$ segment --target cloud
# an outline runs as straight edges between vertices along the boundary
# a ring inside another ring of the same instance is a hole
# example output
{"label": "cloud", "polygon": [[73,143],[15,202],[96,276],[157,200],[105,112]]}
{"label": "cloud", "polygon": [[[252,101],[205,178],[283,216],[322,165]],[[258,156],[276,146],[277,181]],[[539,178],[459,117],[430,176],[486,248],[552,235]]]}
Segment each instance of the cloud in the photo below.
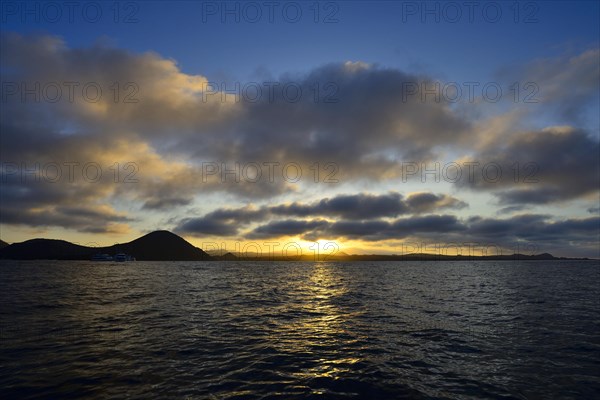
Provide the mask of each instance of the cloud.
{"label": "cloud", "polygon": [[[412,86],[435,82],[432,77],[361,62],[332,63],[298,74],[284,74],[273,82],[258,82],[263,94],[255,100],[212,90],[210,77],[184,73],[175,61],[150,52],[141,54],[100,44],[75,49],[56,36],[24,36],[3,33],[0,37],[2,71],[0,137],[1,180],[0,209],[3,225],[55,226],[82,231],[123,232],[141,220],[132,215],[175,214],[178,210],[198,205],[206,194],[223,194],[228,204],[269,201],[274,206],[221,208],[202,216],[191,216],[178,222],[178,231],[199,235],[268,235],[289,232],[314,237],[320,234],[376,241],[422,234],[462,235],[471,228],[484,229],[484,225],[432,214],[465,208],[467,203],[445,193],[414,193],[405,197],[395,192],[376,194],[362,192],[333,196],[313,202],[297,201],[317,177],[320,185],[329,173],[325,166],[335,166],[335,178],[351,192],[363,183],[379,191],[378,183],[400,178],[403,160],[426,162],[445,156],[500,165],[504,175],[499,182],[484,181],[479,174],[474,181],[457,183],[457,187],[492,193],[507,212],[521,211],[530,204],[548,204],[598,195],[598,141],[591,133],[572,126],[520,130],[529,114],[521,111],[479,119],[446,102],[409,94]],[[540,83],[543,104],[575,120],[596,91],[598,82],[597,49],[566,59],[532,64],[522,72]],[[225,179],[222,174],[205,174],[204,162],[214,162],[222,169],[258,163],[297,163],[303,172],[299,182],[290,182],[278,169],[270,180],[265,167],[258,183],[242,175],[241,180]],[[36,84],[57,83],[63,91],[59,102],[35,101],[36,95],[14,92],[15,86],[34,88]],[[44,168],[52,164],[61,165],[63,176],[58,180],[23,177],[23,166]],[[90,82],[103,88],[99,101],[84,100],[81,89]],[[103,173],[96,181],[81,175],[83,166],[91,162],[100,165]],[[285,87],[297,90],[301,95],[294,102],[282,94]],[[65,163],[75,165],[75,179],[67,179]],[[71,102],[65,82],[77,82]],[[557,227],[543,218],[536,221],[549,229]],[[520,167],[517,181],[512,176],[516,162]],[[293,202],[283,203],[276,198],[284,195]],[[574,232],[575,225],[557,226]],[[275,90],[270,97],[267,83]],[[124,102],[128,96],[137,102]]]}
{"label": "cloud", "polygon": [[325,220],[312,220],[308,221],[302,220],[285,220],[268,223],[264,225],[262,225],[252,231],[247,237],[251,239],[264,238],[275,238],[285,236],[305,235],[313,231],[322,229],[329,225],[329,222]]}
{"label": "cloud", "polygon": [[362,193],[351,195],[341,195],[331,198],[326,198],[310,204],[295,203],[271,207],[269,212],[279,215],[291,215],[304,217],[316,215],[358,220],[371,219],[382,217],[392,218],[405,214],[415,214],[431,212],[443,209],[463,209],[467,204],[449,195],[424,192],[410,194],[405,201],[399,192],[389,192],[385,194],[374,194]]}
{"label": "cloud", "polygon": [[[295,103],[276,95],[273,102],[265,96],[259,102],[243,102],[243,118],[234,122],[225,134],[228,143],[234,144],[224,148],[216,147],[224,159],[237,159],[242,161],[263,160],[280,161],[293,160],[307,167],[317,162],[335,162],[347,180],[353,177],[379,179],[389,176],[398,170],[395,159],[409,156],[416,159],[431,157],[435,152],[436,146],[453,146],[466,141],[471,124],[454,114],[446,102],[422,101],[419,96],[408,96],[408,85],[418,85],[430,78],[407,74],[401,71],[364,65],[331,64],[313,70],[304,75],[281,77],[277,83],[283,87],[294,85],[304,95]],[[317,84],[324,91],[320,97],[313,94]]]}
{"label": "cloud", "polygon": [[526,132],[512,138],[505,143],[496,143],[471,158],[462,161],[477,163],[477,172],[470,179],[461,179],[457,184],[463,187],[494,192],[500,203],[506,205],[545,204],[591,196],[599,192],[600,171],[599,164],[600,142],[585,132],[571,127],[551,127],[538,131]]}
{"label": "cloud", "polygon": [[446,194],[435,194],[428,192],[423,192],[419,193],[414,193],[409,195],[406,202],[410,209],[415,213],[433,212],[439,209],[451,208],[456,209],[461,209],[469,206],[467,203]]}
{"label": "cloud", "polygon": [[235,209],[228,208],[218,209],[201,217],[185,218],[178,223],[174,230],[176,232],[201,236],[207,235],[218,236],[233,236],[237,235],[242,227],[252,222],[266,218],[268,215],[268,210],[264,208],[258,209],[248,206]]}
{"label": "cloud", "polygon": [[[543,112],[557,114],[566,121],[577,122],[582,119],[584,110],[588,108],[590,101],[598,97],[598,88],[600,84],[600,49],[594,48],[575,55],[552,58],[540,59],[531,62],[522,68],[513,69],[508,75],[521,82],[530,82],[536,85],[535,94],[531,99],[538,99],[544,106]],[[522,92],[523,97],[534,93],[531,87]]]}
{"label": "cloud", "polygon": [[192,233],[196,235],[228,236],[233,236],[238,233],[238,229],[234,224],[221,223],[220,221],[207,218],[198,218],[194,219],[184,219],[176,229],[177,232]]}
{"label": "cloud", "polygon": [[523,241],[548,246],[554,243],[562,246],[566,243],[577,243],[581,244],[597,242],[600,231],[600,217],[576,218],[554,221],[548,215],[530,214],[523,214],[507,219],[499,219],[476,217],[469,220],[469,235],[480,240],[485,240],[498,242]]}
{"label": "cloud", "polygon": [[346,238],[344,239],[358,239],[368,241],[375,241],[404,238],[422,233],[433,232],[452,232],[459,231],[464,228],[454,216],[446,215],[433,215],[431,216],[403,218],[391,222],[382,220],[370,221],[341,221],[333,222],[321,219],[315,220],[288,220],[271,222],[260,226],[253,230],[246,236],[250,239],[263,238],[276,238],[284,236],[299,236],[306,240]]}
{"label": "cloud", "polygon": [[370,241],[376,241],[392,239],[400,239],[430,232],[443,233],[458,232],[465,228],[456,217],[451,215],[431,215],[429,216],[415,216],[407,218],[402,218],[391,222],[377,221],[362,222],[348,221],[343,221],[334,223],[327,232],[323,232],[326,236],[330,235],[337,238],[359,239]]}
{"label": "cloud", "polygon": [[[105,205],[79,207],[75,206],[50,206],[39,208],[25,208],[13,207],[15,208],[4,207],[0,208],[0,219],[4,224],[25,225],[40,227],[49,227],[56,226],[66,228],[75,229],[81,232],[112,234],[127,234],[130,230],[128,223],[135,221],[122,213],[118,213],[110,207]],[[35,220],[35,226],[31,223]]]}
{"label": "cloud", "polygon": [[[4,32],[0,38],[3,50],[0,66],[3,72],[0,158],[5,164],[26,166],[72,163],[82,166],[89,162],[100,164],[104,175],[93,183],[78,176],[73,180],[29,182],[9,177],[2,189],[2,214],[13,213],[12,223],[32,225],[48,224],[51,220],[30,219],[27,210],[49,209],[54,204],[96,206],[124,202],[147,211],[166,211],[191,204],[203,193],[224,192],[243,198],[263,199],[298,190],[298,185],[288,182],[278,172],[272,181],[265,178],[257,182],[227,180],[221,174],[207,175],[202,168],[202,162],[226,163],[230,169],[234,163],[297,162],[305,173],[301,183],[309,181],[310,167],[316,163],[335,162],[341,179],[351,180],[365,178],[380,179],[398,174],[396,156],[403,154],[430,154],[436,145],[454,143],[458,136],[465,135],[469,124],[454,115],[446,104],[405,98],[405,84],[428,80],[391,69],[384,69],[358,62],[326,65],[299,76],[282,76],[274,85],[298,87],[303,94],[297,103],[284,98],[281,92],[272,99],[265,95],[254,103],[246,98],[236,101],[235,96],[209,92],[208,77],[182,73],[176,63],[153,53],[140,54],[99,44],[84,48],[72,48],[60,38],[52,36],[23,36]],[[134,171],[135,183],[115,184],[110,168],[116,163],[132,165],[135,170],[121,170],[122,177]],[[102,95],[97,102],[83,96],[83,87],[90,83],[101,87]],[[47,101],[44,87],[57,84],[62,95],[57,102]],[[79,230],[87,230],[76,217],[70,226],[66,215],[56,224]],[[340,202],[354,200],[349,197],[329,206],[347,208],[346,213],[356,212]],[[23,95],[25,88],[35,88],[38,83],[41,87],[36,93]],[[23,213],[14,213],[14,207],[26,207]],[[324,92],[314,93],[315,83]],[[125,102],[126,96],[132,94],[133,102]],[[125,89],[129,83],[134,90]]]}
{"label": "cloud", "polygon": [[[408,155],[418,158],[432,155],[436,146],[464,143],[471,123],[454,114],[446,102],[422,101],[420,96],[407,96],[407,86],[430,82],[430,78],[361,63],[336,63],[317,68],[304,74],[282,76],[275,82],[241,83],[240,96],[211,90],[209,78],[199,75],[189,75],[180,71],[176,63],[153,53],[137,54],[99,44],[86,48],[70,48],[60,39],[50,36],[21,36],[14,34],[2,34],[4,81],[23,83],[32,88],[35,82],[79,82],[74,102],[60,101],[55,104],[24,108],[19,95],[5,94],[10,110],[21,111],[21,119],[36,111],[52,110],[52,116],[44,115],[55,125],[67,125],[90,140],[95,135],[145,141],[153,148],[176,153],[192,161],[243,162],[297,162],[306,170],[316,162],[335,162],[346,177],[367,177],[377,179],[386,176],[395,164],[394,156]],[[99,102],[83,101],[80,90],[88,82],[98,83],[104,90]],[[242,94],[246,84],[259,86],[262,94],[256,101]],[[124,103],[124,97],[131,91],[123,89],[128,82],[140,90],[135,93],[136,103]],[[114,101],[114,82],[121,84],[119,101]],[[299,94],[295,100],[290,87]],[[274,88],[271,96],[268,85]]]}
{"label": "cloud", "polygon": [[392,217],[410,212],[402,197],[401,193],[391,192],[386,194],[378,195],[363,193],[352,195],[341,195],[331,198],[326,198],[310,204],[294,203],[287,205],[281,205],[269,208],[272,213],[278,215],[289,215],[305,217],[317,215],[333,217],[338,217],[350,219],[369,219],[381,217]]}
{"label": "cloud", "polygon": [[510,206],[504,207],[496,211],[496,215],[503,214],[507,214],[520,211],[526,210],[528,207],[523,205],[513,205],[515,206]]}
{"label": "cloud", "polygon": [[[230,236],[239,234],[241,228],[255,222],[263,222],[267,219],[293,216],[304,218],[320,217],[335,218],[358,221],[382,218],[394,218],[400,215],[426,213],[449,208],[458,209],[466,207],[466,203],[445,194],[421,193],[410,194],[406,200],[398,192],[391,192],[379,195],[364,193],[349,195],[339,195],[332,198],[327,198],[310,203],[295,202],[290,204],[273,205],[256,208],[248,206],[236,209],[226,208],[218,209],[201,217],[191,218],[186,218],[179,223],[175,229],[179,232],[200,235]],[[270,226],[256,234],[271,233]],[[276,222],[275,228],[281,227]]]}
{"label": "cloud", "polygon": [[391,221],[381,220],[359,221],[293,220],[275,221],[259,226],[244,236],[248,239],[275,239],[287,236],[310,241],[323,240],[358,240],[368,242],[393,243],[402,239],[407,243],[435,243],[443,247],[452,246],[462,247],[468,244],[476,245],[480,248],[492,247],[518,253],[565,252],[588,254],[598,253],[597,245],[600,225],[600,217],[552,221],[549,215],[523,214],[504,219],[491,218],[476,216],[461,220],[451,215],[412,216]]}

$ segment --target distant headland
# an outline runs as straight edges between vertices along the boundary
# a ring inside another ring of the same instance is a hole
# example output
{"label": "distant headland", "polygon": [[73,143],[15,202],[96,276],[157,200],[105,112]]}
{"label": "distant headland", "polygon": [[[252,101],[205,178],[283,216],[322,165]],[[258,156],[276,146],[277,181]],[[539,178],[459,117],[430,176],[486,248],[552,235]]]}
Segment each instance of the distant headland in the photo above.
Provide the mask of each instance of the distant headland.
{"label": "distant headland", "polygon": [[483,256],[447,255],[423,253],[416,253],[396,255],[365,254],[361,255],[341,253],[316,256],[315,254],[287,256],[252,254],[242,254],[229,252],[224,254],[209,254],[203,250],[194,246],[181,237],[169,231],[162,230],[152,232],[130,242],[104,247],[90,247],[74,244],[63,240],[45,239],[34,239],[19,243],[10,244],[0,241],[0,259],[25,260],[91,260],[96,254],[108,254],[125,253],[133,256],[139,261],[316,261],[432,261],[499,260],[590,260],[586,258],[576,258],[556,257],[547,253],[532,255],[518,254]]}
{"label": "distant headland", "polygon": [[87,247],[61,240],[45,239],[34,239],[19,243],[12,244],[0,249],[0,259],[34,260],[39,259],[62,260],[90,260],[98,253],[114,254],[121,253],[130,254],[140,261],[200,261],[213,259],[207,253],[191,244],[179,236],[168,231],[154,231],[130,242],[106,247]]}

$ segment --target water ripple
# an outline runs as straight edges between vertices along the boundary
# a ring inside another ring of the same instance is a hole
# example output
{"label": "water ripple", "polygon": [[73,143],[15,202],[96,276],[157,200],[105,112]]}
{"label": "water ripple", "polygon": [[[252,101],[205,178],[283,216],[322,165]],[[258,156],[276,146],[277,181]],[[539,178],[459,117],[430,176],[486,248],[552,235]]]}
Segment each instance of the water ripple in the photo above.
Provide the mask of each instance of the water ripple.
{"label": "water ripple", "polygon": [[378,399],[417,398],[600,398],[600,288],[600,267],[597,262],[568,262],[331,263],[161,263],[97,264],[86,262],[5,262],[0,262],[0,398],[150,398],[228,399],[361,398]]}

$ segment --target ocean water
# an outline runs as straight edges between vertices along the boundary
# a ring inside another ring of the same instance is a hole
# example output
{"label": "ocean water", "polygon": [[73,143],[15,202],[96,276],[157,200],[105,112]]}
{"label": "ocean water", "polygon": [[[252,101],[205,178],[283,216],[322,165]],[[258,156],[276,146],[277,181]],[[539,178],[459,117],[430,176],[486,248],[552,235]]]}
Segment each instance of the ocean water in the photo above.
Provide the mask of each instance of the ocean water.
{"label": "ocean water", "polygon": [[597,261],[405,262],[340,263],[162,262],[104,263],[44,261],[25,262],[1,261],[0,270],[0,398],[66,398],[283,399],[512,398],[600,398],[600,266]]}

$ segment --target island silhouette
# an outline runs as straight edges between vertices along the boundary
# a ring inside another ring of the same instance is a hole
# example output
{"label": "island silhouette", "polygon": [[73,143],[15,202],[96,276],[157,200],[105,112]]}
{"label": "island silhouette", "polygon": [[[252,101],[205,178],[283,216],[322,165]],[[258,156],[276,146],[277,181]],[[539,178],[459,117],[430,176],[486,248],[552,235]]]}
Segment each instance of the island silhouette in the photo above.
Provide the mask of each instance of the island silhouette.
{"label": "island silhouette", "polygon": [[93,247],[83,246],[62,240],[50,239],[33,239],[18,243],[8,244],[0,240],[0,259],[25,260],[91,260],[95,255],[102,254],[114,255],[120,253],[130,255],[139,261],[318,261],[440,261],[483,260],[588,260],[588,258],[578,258],[556,257],[548,253],[526,255],[517,253],[504,255],[476,256],[472,255],[449,255],[425,253],[395,254],[390,255],[372,254],[349,254],[342,252],[331,254],[316,255],[312,253],[302,255],[288,256],[275,254],[241,253],[228,252],[224,254],[210,254],[188,242],[183,238],[169,231],[161,230],[149,233],[130,242],[104,247]]}
{"label": "island silhouette", "polygon": [[0,249],[0,259],[12,259],[27,260],[42,259],[65,260],[89,260],[98,253],[109,254],[125,253],[131,255],[140,261],[200,261],[212,259],[208,254],[201,249],[194,246],[179,236],[168,231],[162,230],[152,232],[130,242],[104,247],[89,247],[71,243],[63,240],[45,239],[34,239],[19,243],[12,244]]}

